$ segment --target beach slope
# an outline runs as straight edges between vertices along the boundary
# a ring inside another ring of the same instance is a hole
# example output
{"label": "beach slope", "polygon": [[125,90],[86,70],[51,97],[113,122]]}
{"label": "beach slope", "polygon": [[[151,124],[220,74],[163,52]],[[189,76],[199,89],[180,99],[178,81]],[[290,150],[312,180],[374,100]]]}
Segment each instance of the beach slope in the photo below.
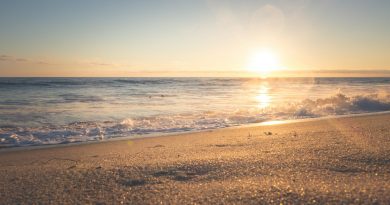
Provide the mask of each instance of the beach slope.
{"label": "beach slope", "polygon": [[171,136],[107,142],[26,150],[4,149],[0,154],[0,204],[155,204],[159,203],[168,204],[222,204],[226,203],[245,204],[292,204],[327,204],[390,204],[390,114],[373,115],[326,119],[275,125],[232,128]]}

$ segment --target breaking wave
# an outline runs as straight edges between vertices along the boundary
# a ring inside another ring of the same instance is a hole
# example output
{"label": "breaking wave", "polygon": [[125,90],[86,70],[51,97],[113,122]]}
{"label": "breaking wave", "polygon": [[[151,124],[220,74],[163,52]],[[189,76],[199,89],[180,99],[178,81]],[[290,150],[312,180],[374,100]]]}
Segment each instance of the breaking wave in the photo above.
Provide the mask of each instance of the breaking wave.
{"label": "breaking wave", "polygon": [[298,102],[279,105],[270,107],[266,109],[260,109],[236,110],[228,112],[222,112],[212,111],[186,114],[164,115],[159,115],[147,117],[129,118],[118,121],[110,121],[76,122],[65,125],[57,126],[51,125],[36,127],[22,127],[6,126],[0,127],[0,147],[26,146],[33,145],[43,145],[104,140],[119,137],[131,137],[143,135],[163,133],[170,133],[211,129],[255,123],[273,120],[284,120],[302,118],[312,118],[328,116],[354,114],[386,111],[390,111],[390,95],[386,93],[378,94],[350,96],[340,93],[326,98],[310,99],[306,99]]}
{"label": "breaking wave", "polygon": [[380,94],[364,95],[360,95],[349,97],[344,94],[339,93],[333,96],[326,98],[322,98],[314,100],[306,99],[298,103],[290,105],[287,110],[290,111],[289,113],[295,116],[310,117],[317,117],[335,115],[355,114],[360,113],[375,112],[386,111],[390,110],[390,95],[386,94],[378,95]]}

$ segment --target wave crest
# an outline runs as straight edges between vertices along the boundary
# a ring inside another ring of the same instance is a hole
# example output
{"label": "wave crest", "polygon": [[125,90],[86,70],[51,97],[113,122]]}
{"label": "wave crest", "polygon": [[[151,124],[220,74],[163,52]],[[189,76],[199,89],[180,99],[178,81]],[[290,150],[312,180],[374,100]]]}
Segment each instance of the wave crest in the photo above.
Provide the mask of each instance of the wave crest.
{"label": "wave crest", "polygon": [[54,144],[100,140],[110,138],[150,134],[161,133],[169,133],[210,129],[220,128],[238,125],[261,122],[269,120],[283,120],[301,118],[308,118],[326,116],[352,114],[385,111],[390,111],[390,95],[386,93],[379,94],[348,96],[339,92],[338,94],[326,98],[310,99],[306,99],[299,102],[270,107],[266,109],[255,109],[251,108],[246,110],[224,111],[211,111],[195,113],[168,115],[160,115],[145,117],[133,118],[129,118],[117,121],[112,121],[76,122],[61,126],[21,127],[6,126],[0,127],[0,147]]}
{"label": "wave crest", "polygon": [[310,99],[306,99],[298,103],[291,104],[285,108],[285,111],[299,117],[314,117],[334,115],[339,115],[360,113],[373,112],[386,111],[390,110],[390,95],[387,94],[383,96],[378,94],[366,95],[358,95],[349,97],[341,93],[336,94],[327,98],[321,98],[314,100]]}

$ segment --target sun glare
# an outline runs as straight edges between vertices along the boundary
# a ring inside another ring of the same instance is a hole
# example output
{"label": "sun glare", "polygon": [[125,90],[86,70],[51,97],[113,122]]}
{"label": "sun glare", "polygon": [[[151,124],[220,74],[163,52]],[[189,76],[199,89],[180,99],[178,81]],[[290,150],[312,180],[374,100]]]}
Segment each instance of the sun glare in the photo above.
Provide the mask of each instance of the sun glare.
{"label": "sun glare", "polygon": [[248,70],[251,72],[265,76],[274,71],[280,70],[282,68],[281,67],[278,56],[273,52],[272,51],[264,49],[260,51],[255,53],[250,57],[248,66]]}
{"label": "sun glare", "polygon": [[264,84],[260,87],[258,95],[257,94],[256,99],[258,102],[258,107],[262,109],[263,109],[267,108],[270,104],[271,102],[271,98],[268,92],[269,88]]}

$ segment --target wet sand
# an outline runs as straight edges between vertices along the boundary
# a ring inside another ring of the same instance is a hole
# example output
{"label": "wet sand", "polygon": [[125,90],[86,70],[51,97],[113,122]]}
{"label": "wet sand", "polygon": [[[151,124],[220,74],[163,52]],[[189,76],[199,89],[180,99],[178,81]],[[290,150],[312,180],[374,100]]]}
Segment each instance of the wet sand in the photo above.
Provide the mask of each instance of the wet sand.
{"label": "wet sand", "polygon": [[107,142],[28,150],[7,150],[0,153],[0,204],[169,204],[343,204],[390,204],[390,113],[377,115],[337,118],[285,124],[249,127],[232,128],[172,136]]}

